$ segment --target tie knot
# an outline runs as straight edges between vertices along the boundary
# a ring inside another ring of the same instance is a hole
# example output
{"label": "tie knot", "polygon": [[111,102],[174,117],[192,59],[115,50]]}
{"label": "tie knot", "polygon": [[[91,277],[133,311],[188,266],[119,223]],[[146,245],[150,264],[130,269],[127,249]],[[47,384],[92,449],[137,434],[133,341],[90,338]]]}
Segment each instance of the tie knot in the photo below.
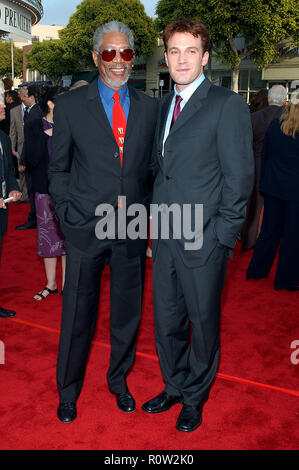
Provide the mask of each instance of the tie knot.
{"label": "tie knot", "polygon": [[116,91],[113,95],[114,102],[115,101],[119,101],[120,99],[119,93]]}
{"label": "tie knot", "polygon": [[180,95],[176,95],[176,101],[175,105],[178,106],[181,102],[183,99]]}

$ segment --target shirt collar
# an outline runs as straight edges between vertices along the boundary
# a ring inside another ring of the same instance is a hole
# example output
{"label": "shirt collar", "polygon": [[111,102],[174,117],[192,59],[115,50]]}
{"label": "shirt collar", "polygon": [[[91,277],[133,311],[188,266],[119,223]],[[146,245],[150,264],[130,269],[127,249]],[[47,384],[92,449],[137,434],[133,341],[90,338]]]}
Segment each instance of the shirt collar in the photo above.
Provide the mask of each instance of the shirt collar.
{"label": "shirt collar", "polygon": [[[110,104],[113,99],[113,96],[115,92],[116,91],[109,87],[101,80],[100,75],[98,78],[98,87],[101,98],[108,104]],[[126,83],[121,89],[117,90],[119,94],[120,98],[120,101],[122,101],[128,93],[128,88]]]}
{"label": "shirt collar", "polygon": [[205,78],[204,74],[200,74],[202,75],[199,77],[188,86],[179,93],[177,91],[176,84],[174,88],[175,96],[179,94],[182,98],[184,102],[187,102],[191,97],[196,90],[204,80]]}

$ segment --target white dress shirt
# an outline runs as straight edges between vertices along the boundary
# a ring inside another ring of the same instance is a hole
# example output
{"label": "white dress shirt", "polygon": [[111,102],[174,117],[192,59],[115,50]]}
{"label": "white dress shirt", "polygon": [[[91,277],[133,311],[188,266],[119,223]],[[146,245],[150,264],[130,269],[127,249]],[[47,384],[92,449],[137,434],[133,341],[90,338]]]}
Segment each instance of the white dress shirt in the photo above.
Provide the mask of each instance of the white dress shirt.
{"label": "white dress shirt", "polygon": [[182,100],[180,104],[180,110],[181,112],[188,101],[196,90],[201,84],[204,81],[205,77],[203,73],[200,77],[199,77],[187,87],[184,89],[179,93],[178,94],[176,86],[175,84],[174,90],[174,94],[169,111],[166,123],[163,141],[163,150],[162,154],[164,155],[164,145],[169,133],[173,114],[176,100],[176,96],[179,95],[181,96]]}

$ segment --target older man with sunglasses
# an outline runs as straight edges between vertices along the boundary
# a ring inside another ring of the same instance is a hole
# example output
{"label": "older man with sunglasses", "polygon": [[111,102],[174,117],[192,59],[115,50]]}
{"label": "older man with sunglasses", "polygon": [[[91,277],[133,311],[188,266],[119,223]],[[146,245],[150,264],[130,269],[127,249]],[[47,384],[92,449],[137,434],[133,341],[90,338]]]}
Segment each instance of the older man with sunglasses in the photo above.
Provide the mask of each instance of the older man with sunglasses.
{"label": "older man with sunglasses", "polygon": [[55,105],[52,155],[49,167],[50,191],[60,223],[66,239],[67,257],[66,278],[63,295],[63,310],[57,369],[57,378],[60,401],[58,409],[58,418],[65,423],[73,421],[77,417],[76,403],[82,388],[88,355],[96,324],[99,302],[101,274],[107,264],[110,268],[110,329],[111,345],[110,364],[107,376],[109,389],[116,397],[118,409],[128,413],[135,411],[135,401],[128,388],[126,377],[135,360],[136,339],[141,313],[147,240],[135,240],[125,239],[121,230],[117,230],[114,238],[96,236],[96,226],[99,221],[97,207],[102,204],[112,208],[117,221],[119,208],[136,203],[147,204],[150,192],[149,165],[157,115],[157,101],[127,85],[134,59],[134,41],[132,31],[123,23],[112,21],[101,26],[95,32],[92,56],[99,73],[99,78],[92,83],[63,95],[57,99]]}

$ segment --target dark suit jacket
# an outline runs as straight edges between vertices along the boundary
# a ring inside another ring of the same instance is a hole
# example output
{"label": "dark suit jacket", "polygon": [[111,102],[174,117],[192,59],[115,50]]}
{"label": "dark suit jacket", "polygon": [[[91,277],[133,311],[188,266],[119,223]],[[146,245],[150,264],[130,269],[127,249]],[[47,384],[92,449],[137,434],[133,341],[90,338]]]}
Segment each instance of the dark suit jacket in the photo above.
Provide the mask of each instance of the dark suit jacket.
{"label": "dark suit jacket", "polygon": [[262,159],[261,192],[269,194],[278,198],[299,202],[299,133],[297,133],[295,139],[282,133],[280,129],[280,123],[279,119],[275,119],[270,125],[265,136],[263,150]]}
{"label": "dark suit jacket", "polygon": [[48,194],[48,168],[49,158],[47,145],[48,137],[44,131],[41,117],[38,117],[29,121],[26,126],[26,158],[27,168],[31,175],[32,185],[32,193],[38,192],[42,194]]}
{"label": "dark suit jacket", "polygon": [[30,151],[27,146],[28,141],[30,143],[28,136],[30,133],[29,126],[30,128],[30,122],[37,119],[42,117],[41,111],[39,106],[36,103],[31,109],[24,123],[24,142],[21,155],[19,164],[25,166],[27,166],[27,160],[28,152]]}
{"label": "dark suit jacket", "polygon": [[[150,191],[148,184],[149,165],[154,137],[158,105],[156,100],[130,87],[130,108],[124,146],[123,166],[121,166],[118,147],[99,95],[97,80],[88,85],[59,96],[55,102],[54,117],[54,128],[52,144],[52,153],[49,164],[49,192],[52,197],[56,212],[67,241],[84,251],[96,253],[102,243],[95,237],[95,225],[100,219],[94,215],[96,207],[100,204],[109,204],[115,208],[118,204],[118,195],[127,196],[127,206],[136,203],[147,204]],[[135,256],[147,247],[147,240],[127,240],[128,256]]]}
{"label": "dark suit jacket", "polygon": [[[252,132],[248,107],[243,98],[227,89],[214,85],[206,78],[189,100],[172,128],[165,143],[163,158],[162,154],[163,138],[166,121],[173,94],[163,97],[158,122],[158,129],[155,147],[156,165],[158,164],[158,174],[155,180],[153,202],[157,204],[165,203],[169,206],[175,202],[183,209],[183,204],[203,204],[203,244],[201,249],[186,251],[184,244],[190,240],[183,236],[183,224],[181,225],[182,237],[176,241],[177,250],[186,266],[195,267],[205,264],[217,242],[230,248],[234,247],[245,217],[246,203],[253,186],[254,164],[252,148]],[[153,258],[159,241],[153,240]],[[202,235],[198,230],[193,241]]]}
{"label": "dark suit jacket", "polygon": [[[4,175],[4,179],[6,183],[6,191],[8,196],[10,191],[15,190],[19,190],[18,184],[16,180],[14,166],[13,158],[11,148],[12,150],[10,139],[4,132],[0,130],[0,138],[3,150]],[[0,235],[4,234],[7,230],[7,226],[8,210],[6,209],[0,209]],[[2,189],[0,195],[2,196]]]}
{"label": "dark suit jacket", "polygon": [[255,112],[251,114],[251,119],[253,131],[253,149],[255,158],[260,158],[262,154],[262,150],[265,134],[269,126],[273,119],[280,116],[281,112],[283,111],[284,107],[277,106],[273,105],[270,105],[265,108],[259,111]]}

